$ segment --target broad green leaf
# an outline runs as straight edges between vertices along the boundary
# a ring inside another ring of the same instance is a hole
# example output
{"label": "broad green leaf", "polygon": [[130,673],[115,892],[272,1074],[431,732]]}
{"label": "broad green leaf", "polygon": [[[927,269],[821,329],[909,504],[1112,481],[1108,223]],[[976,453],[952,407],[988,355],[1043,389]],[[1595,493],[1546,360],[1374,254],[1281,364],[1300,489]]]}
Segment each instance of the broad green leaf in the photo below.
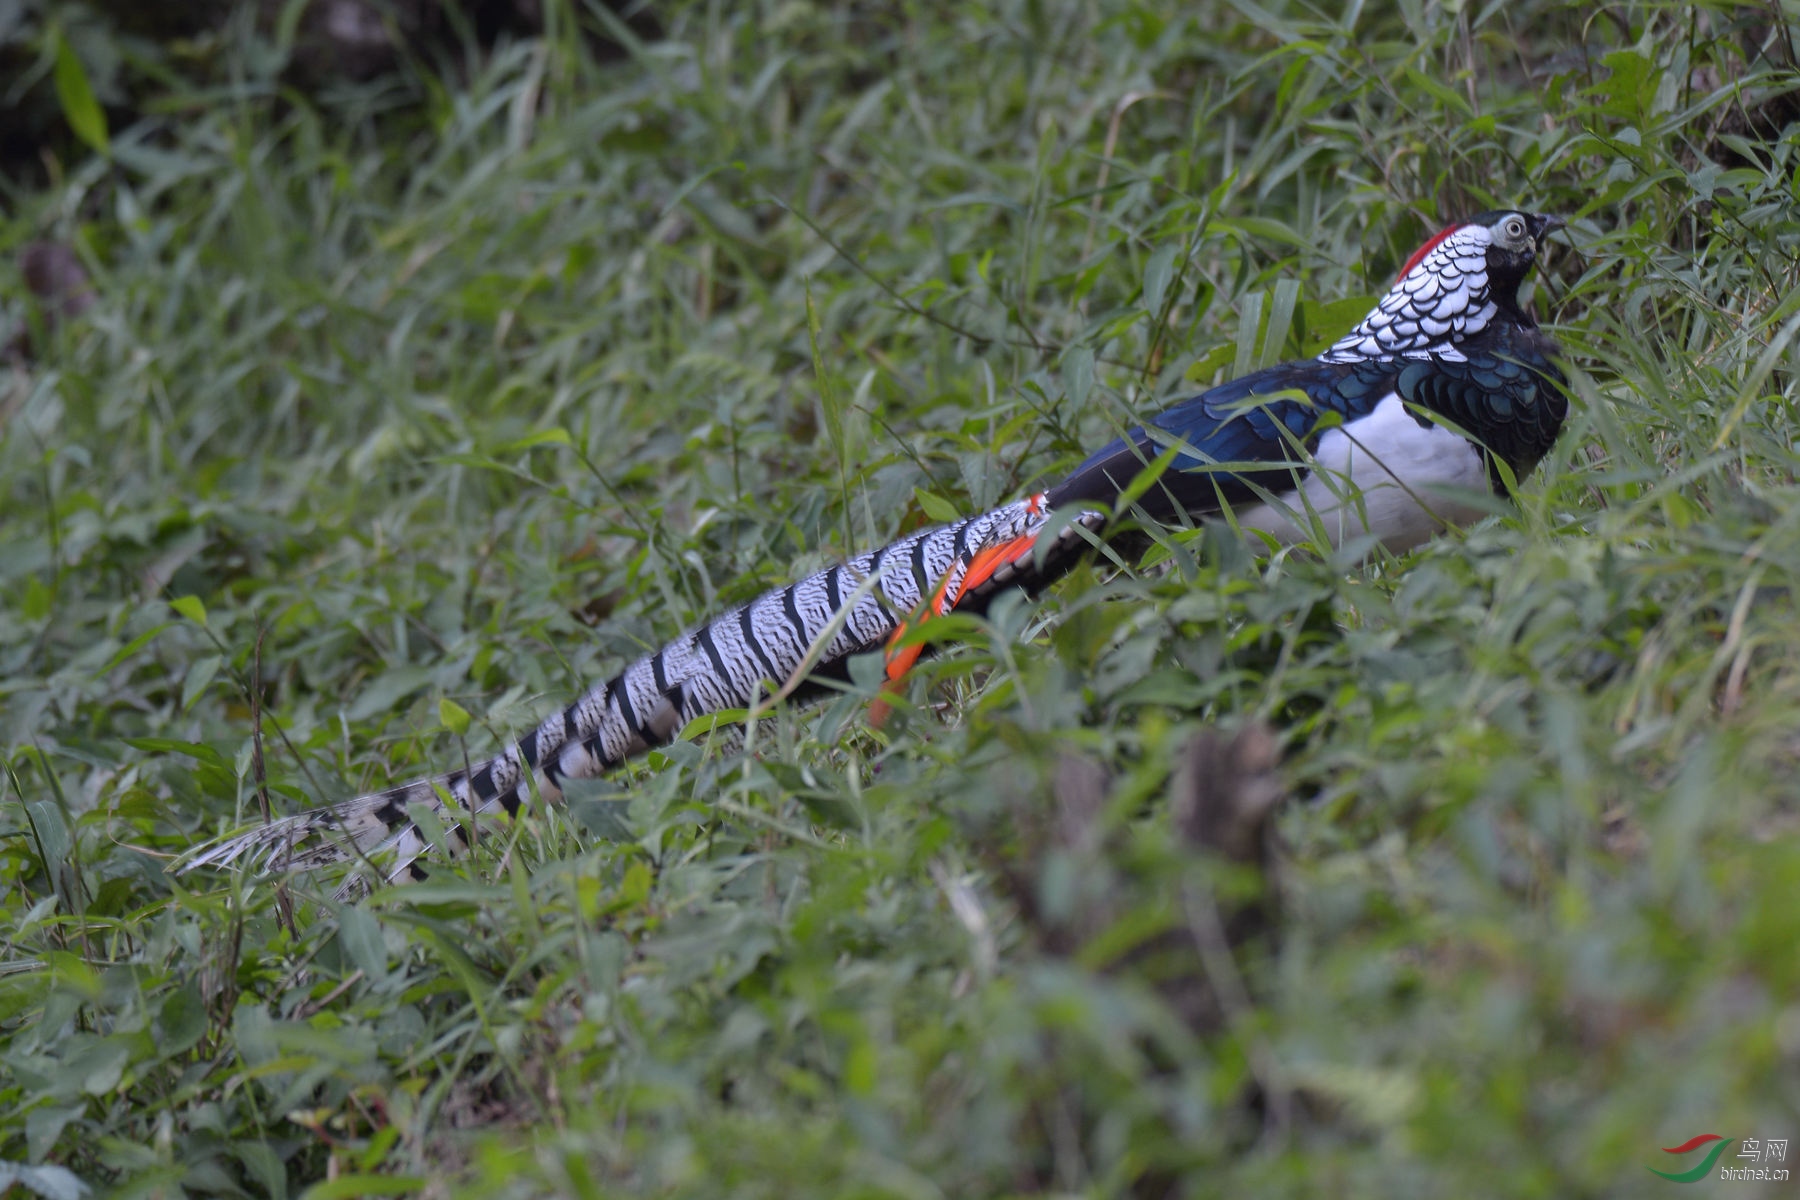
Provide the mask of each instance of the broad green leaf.
{"label": "broad green leaf", "polygon": [[1236,353],[1236,343],[1220,343],[1188,367],[1184,373],[1184,377],[1191,382],[1210,387],[1218,372],[1234,364]]}
{"label": "broad green leaf", "polygon": [[388,954],[378,919],[366,910],[355,905],[340,906],[338,914],[340,943],[351,962],[362,971],[371,984],[378,987],[386,982],[389,974]]}
{"label": "broad green leaf", "polygon": [[207,745],[166,738],[144,737],[131,737],[123,739],[127,745],[146,752],[159,754],[170,753],[180,754],[221,770],[229,770],[230,764],[216,749]]}
{"label": "broad green leaf", "polygon": [[[0,1194],[8,1194],[16,1185],[43,1200],[83,1200],[93,1189],[65,1166],[51,1164],[30,1165],[14,1162],[0,1162]],[[32,1157],[39,1157],[67,1122],[80,1115],[83,1110],[79,1107],[35,1110],[27,1117],[28,1142],[32,1147]]]}
{"label": "broad green leaf", "polygon": [[1259,366],[1265,368],[1273,365],[1282,360],[1284,348],[1300,292],[1300,284],[1296,279],[1285,278],[1276,282],[1266,331],[1263,340]]}
{"label": "broad green leaf", "polygon": [[187,595],[170,600],[170,605],[178,614],[199,625],[206,626],[208,619],[206,607],[199,597],[192,595]]}
{"label": "broad green leaf", "polygon": [[1170,242],[1160,247],[1151,254],[1145,268],[1142,288],[1144,308],[1153,318],[1161,314],[1167,289],[1173,275],[1174,259],[1180,248],[1176,243]]}
{"label": "broad green leaf", "polygon": [[1302,301],[1300,312],[1304,326],[1302,353],[1316,354],[1339,339],[1357,325],[1379,302],[1380,297],[1375,295],[1359,295],[1328,301]]}
{"label": "broad green leaf", "polygon": [[185,674],[182,690],[181,708],[184,713],[189,710],[216,676],[224,662],[223,657],[215,654],[204,657],[191,663]]}
{"label": "broad green leaf", "polygon": [[914,488],[914,494],[921,508],[930,519],[939,523],[947,523],[956,521],[964,515],[953,503],[921,488]]}
{"label": "broad green leaf", "polygon": [[1070,347],[1063,355],[1062,376],[1065,393],[1071,405],[1078,409],[1086,403],[1091,392],[1095,375],[1093,349],[1085,344]]}
{"label": "broad green leaf", "polygon": [[80,139],[103,156],[111,151],[105,115],[94,94],[84,67],[67,38],[58,30],[53,35],[55,42],[54,83],[60,105],[71,128]]}
{"label": "broad green leaf", "polygon": [[1264,294],[1258,290],[1243,297],[1235,349],[1233,378],[1240,378],[1250,373],[1257,360],[1257,349],[1263,308]]}
{"label": "broad green leaf", "polygon": [[165,630],[172,627],[173,623],[165,622],[158,625],[134,638],[113,655],[103,667],[95,673],[94,678],[101,679],[108,675]]}
{"label": "broad green leaf", "polygon": [[615,899],[615,907],[634,907],[643,903],[648,897],[651,891],[653,878],[649,865],[640,859],[632,862],[626,871]]}
{"label": "broad green leaf", "polygon": [[862,1037],[853,1043],[846,1058],[844,1069],[844,1084],[853,1095],[868,1096],[874,1093],[879,1078],[879,1061],[873,1041]]}
{"label": "broad green leaf", "polygon": [[467,710],[447,697],[441,697],[438,703],[439,718],[445,727],[460,737],[466,736],[471,724],[471,717]]}
{"label": "broad green leaf", "polygon": [[500,448],[500,453],[512,453],[526,450],[545,445],[556,445],[573,447],[575,443],[571,434],[565,429],[557,427],[539,431],[526,437],[510,443]]}

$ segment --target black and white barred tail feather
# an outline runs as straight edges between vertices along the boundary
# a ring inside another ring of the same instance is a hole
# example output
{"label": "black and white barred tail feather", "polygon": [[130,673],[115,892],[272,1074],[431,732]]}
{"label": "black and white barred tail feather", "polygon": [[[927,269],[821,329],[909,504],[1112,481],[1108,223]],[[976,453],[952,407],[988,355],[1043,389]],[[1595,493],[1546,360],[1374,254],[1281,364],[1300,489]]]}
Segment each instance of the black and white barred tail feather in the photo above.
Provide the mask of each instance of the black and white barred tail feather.
{"label": "black and white barred tail feather", "polygon": [[[432,848],[408,811],[415,804],[437,813],[447,812],[439,788],[476,817],[502,810],[513,816],[535,793],[554,802],[564,780],[593,778],[670,739],[697,717],[751,705],[801,674],[811,656],[815,671],[831,671],[856,654],[879,649],[912,613],[978,606],[1001,586],[1045,584],[1077,556],[1085,541],[1079,527],[1098,531],[1106,516],[1084,508],[1057,528],[1044,554],[1018,554],[1048,528],[1051,519],[1040,494],[945,526],[926,529],[759,597],[683,634],[552,716],[506,751],[466,771],[423,780],[282,819],[219,843],[184,864],[182,870],[244,863],[262,870],[305,870],[379,854],[388,878],[423,877],[414,862]],[[972,561],[1000,547],[1016,548],[998,568],[984,563],[980,578],[964,580]],[[345,894],[361,889],[354,877]]]}

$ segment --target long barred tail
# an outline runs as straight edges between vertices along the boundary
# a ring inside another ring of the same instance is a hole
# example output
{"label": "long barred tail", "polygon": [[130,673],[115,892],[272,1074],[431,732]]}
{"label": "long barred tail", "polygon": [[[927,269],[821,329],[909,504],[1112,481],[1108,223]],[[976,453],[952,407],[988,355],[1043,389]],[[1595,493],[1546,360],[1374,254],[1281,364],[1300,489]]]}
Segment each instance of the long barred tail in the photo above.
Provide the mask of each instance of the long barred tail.
{"label": "long barred tail", "polygon": [[[551,717],[509,749],[468,771],[422,780],[276,821],[222,842],[189,860],[181,869],[246,863],[264,870],[305,870],[380,853],[388,879],[424,877],[415,860],[432,848],[408,811],[414,804],[444,814],[440,788],[465,812],[515,814],[534,792],[549,800],[560,799],[562,780],[594,778],[672,737],[699,716],[747,706],[805,673],[839,668],[850,656],[878,649],[915,620],[983,605],[994,592],[1008,585],[1043,586],[1077,558],[1087,531],[1099,531],[1106,514],[1087,509],[1051,516],[1041,493],[978,516],[921,531],[751,601],[674,639]],[[919,654],[916,645],[890,655],[889,674],[896,679]]]}

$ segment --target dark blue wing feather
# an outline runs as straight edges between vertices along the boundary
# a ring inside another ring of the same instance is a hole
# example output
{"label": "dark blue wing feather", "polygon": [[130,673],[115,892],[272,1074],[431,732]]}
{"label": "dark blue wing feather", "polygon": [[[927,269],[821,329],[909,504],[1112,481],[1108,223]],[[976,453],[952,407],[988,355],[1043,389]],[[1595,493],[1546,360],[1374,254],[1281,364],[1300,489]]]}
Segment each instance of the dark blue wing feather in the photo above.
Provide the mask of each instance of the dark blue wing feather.
{"label": "dark blue wing feather", "polygon": [[1195,519],[1296,486],[1320,435],[1337,421],[1321,424],[1328,413],[1347,424],[1367,415],[1387,396],[1397,394],[1425,424],[1433,413],[1462,430],[1522,479],[1551,447],[1566,412],[1562,377],[1552,360],[1555,346],[1535,328],[1501,325],[1462,345],[1462,356],[1399,357],[1340,362],[1309,360],[1275,365],[1176,404],[1100,450],[1046,494],[1051,508],[1077,503],[1111,505],[1143,468],[1173,444],[1183,450],[1141,502],[1152,517],[1167,521],[1182,513]]}
{"label": "dark blue wing feather", "polygon": [[1552,447],[1567,411],[1563,376],[1549,357],[1550,346],[1534,329],[1495,338],[1462,361],[1436,359],[1408,362],[1397,375],[1397,391],[1409,403],[1439,415],[1476,438],[1496,460],[1506,462],[1516,478],[1523,478]]}
{"label": "dark blue wing feather", "polygon": [[1079,502],[1110,504],[1145,466],[1171,445],[1182,447],[1171,467],[1141,501],[1152,516],[1166,520],[1179,511],[1195,518],[1219,511],[1223,503],[1254,503],[1262,490],[1286,490],[1302,471],[1322,418],[1330,412],[1347,421],[1366,415],[1393,389],[1401,363],[1393,360],[1334,364],[1308,360],[1277,365],[1216,387],[1177,404],[1098,451],[1047,494],[1051,508]]}

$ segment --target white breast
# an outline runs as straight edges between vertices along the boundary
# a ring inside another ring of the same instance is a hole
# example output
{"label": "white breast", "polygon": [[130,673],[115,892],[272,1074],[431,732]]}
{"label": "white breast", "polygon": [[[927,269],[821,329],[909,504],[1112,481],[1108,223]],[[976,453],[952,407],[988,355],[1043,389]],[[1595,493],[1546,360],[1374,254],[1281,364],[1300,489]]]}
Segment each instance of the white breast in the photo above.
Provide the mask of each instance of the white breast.
{"label": "white breast", "polygon": [[1244,531],[1262,530],[1287,543],[1322,533],[1335,546],[1371,531],[1396,554],[1421,544],[1448,525],[1469,523],[1486,511],[1459,500],[1457,492],[1487,492],[1490,486],[1486,467],[1475,447],[1463,436],[1436,424],[1423,425],[1395,394],[1388,395],[1367,416],[1326,432],[1321,438],[1308,475],[1299,488],[1236,512]]}

